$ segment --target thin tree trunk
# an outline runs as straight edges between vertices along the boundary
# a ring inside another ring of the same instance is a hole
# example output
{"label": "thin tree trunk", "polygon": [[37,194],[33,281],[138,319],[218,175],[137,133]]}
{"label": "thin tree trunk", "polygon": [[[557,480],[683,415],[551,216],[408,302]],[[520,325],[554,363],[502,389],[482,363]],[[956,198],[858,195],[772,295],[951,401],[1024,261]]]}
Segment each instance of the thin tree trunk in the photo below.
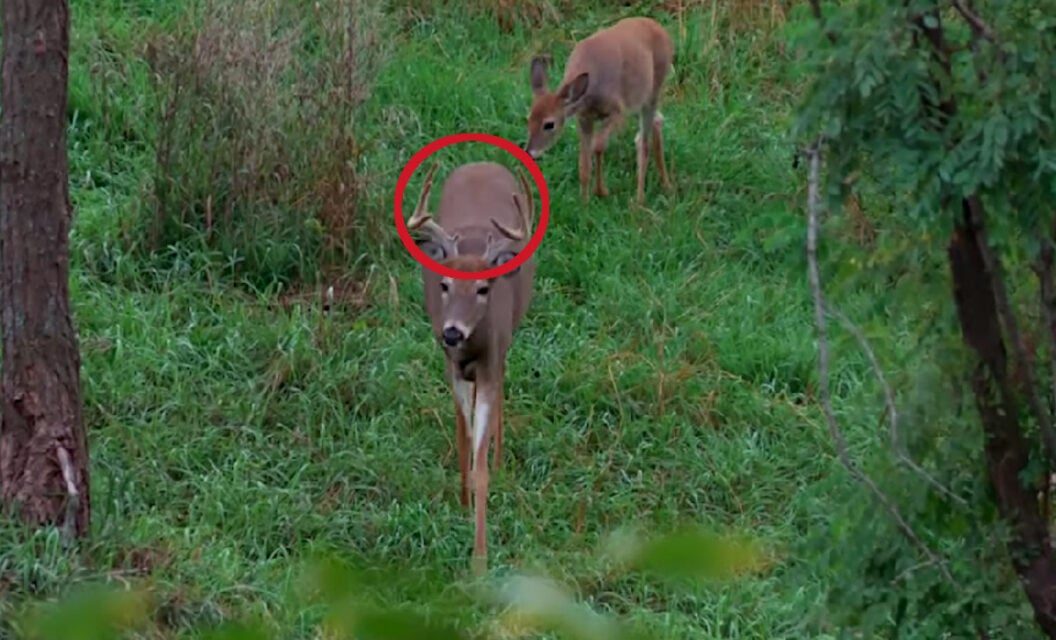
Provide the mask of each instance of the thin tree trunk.
{"label": "thin tree trunk", "polygon": [[1047,525],[1035,491],[1026,484],[1022,476],[1029,460],[1031,446],[1024,434],[1019,403],[1008,372],[1008,358],[993,288],[973,221],[972,209],[984,206],[976,198],[963,201],[963,216],[958,221],[948,248],[958,318],[964,341],[980,360],[972,375],[971,383],[984,432],[984,450],[988,476],[1000,514],[1010,528],[1009,555],[1035,613],[1035,619],[1049,638],[1056,638],[1056,568]]}
{"label": "thin tree trunk", "polygon": [[72,210],[69,200],[66,135],[69,17],[67,0],[3,0],[2,126],[0,134],[0,328],[3,349],[0,382],[2,421],[0,425],[0,502],[31,525],[62,525],[69,535],[85,535],[89,525],[88,454],[80,403],[79,352],[68,303],[68,239]]}
{"label": "thin tree trunk", "polygon": [[[1048,637],[1056,640],[1056,570],[1047,523],[1037,497],[1037,479],[1033,489],[1023,477],[1032,449],[1021,420],[1019,392],[1025,394],[1026,404],[1036,416],[1050,466],[1056,447],[1056,441],[1047,411],[1038,400],[1030,363],[1003,285],[1001,270],[988,245],[983,202],[975,195],[961,199],[961,214],[956,220],[948,251],[958,318],[964,341],[979,359],[970,381],[984,432],[984,453],[988,476],[998,510],[1010,533],[1007,547],[1010,559],[1033,609],[1036,622]],[[939,130],[957,115],[958,106],[952,95],[944,90],[944,79],[952,77],[951,51],[944,32],[941,12],[936,9],[915,21],[930,45],[943,77],[934,80],[937,95],[944,96],[936,108],[941,116]],[[1022,384],[1014,385],[1009,374],[1009,359],[1002,327],[1002,320],[1016,354]]]}

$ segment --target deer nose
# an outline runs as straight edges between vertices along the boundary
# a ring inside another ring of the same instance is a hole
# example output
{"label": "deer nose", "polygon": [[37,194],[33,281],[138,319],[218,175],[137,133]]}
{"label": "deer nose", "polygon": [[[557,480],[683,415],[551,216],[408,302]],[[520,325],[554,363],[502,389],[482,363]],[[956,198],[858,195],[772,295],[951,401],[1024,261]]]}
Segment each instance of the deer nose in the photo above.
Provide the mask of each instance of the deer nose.
{"label": "deer nose", "polygon": [[442,337],[445,344],[450,347],[455,347],[465,339],[465,337],[460,329],[453,327],[448,327],[443,330]]}

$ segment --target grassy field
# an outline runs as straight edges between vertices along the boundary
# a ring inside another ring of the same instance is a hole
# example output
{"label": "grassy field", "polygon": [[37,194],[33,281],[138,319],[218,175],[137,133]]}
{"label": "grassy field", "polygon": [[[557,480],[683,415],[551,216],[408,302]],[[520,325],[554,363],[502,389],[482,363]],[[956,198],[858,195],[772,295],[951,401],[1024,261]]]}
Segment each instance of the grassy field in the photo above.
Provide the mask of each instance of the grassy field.
{"label": "grassy field", "polygon": [[[551,52],[559,69],[574,40],[633,11],[596,2],[515,18],[509,31],[486,10],[397,2],[378,17],[377,68],[354,122],[361,193],[337,272],[343,281],[334,313],[323,317],[317,292],[335,280],[319,273],[282,287],[263,270],[242,274],[215,246],[183,240],[148,256],[142,239],[163,120],[151,120],[149,43],[177,27],[180,2],[74,1],[71,76],[71,178],[75,205],[73,296],[83,355],[84,397],[92,460],[93,533],[85,552],[70,557],[50,533],[24,539],[8,532],[0,577],[18,597],[55,597],[73,585],[101,579],[148,584],[160,605],[153,637],[174,637],[227,619],[257,618],[284,637],[310,637],[317,616],[286,604],[298,560],[314,553],[338,553],[366,566],[384,564],[403,578],[374,587],[378,601],[413,604],[435,596],[454,598],[466,588],[472,525],[459,504],[451,402],[421,302],[420,274],[390,225],[392,189],[402,164],[421,146],[440,135],[473,129],[521,141],[529,102],[528,61],[536,52]],[[835,502],[865,495],[848,491],[813,398],[815,346],[803,251],[802,177],[794,172],[788,133],[795,87],[784,78],[781,7],[685,2],[643,11],[663,21],[677,42],[676,72],[664,97],[666,155],[678,190],[665,195],[652,172],[645,207],[634,207],[634,129],[628,127],[613,143],[606,166],[611,198],[580,206],[575,170],[576,138],[570,130],[542,163],[552,196],[550,231],[538,253],[537,294],[511,354],[507,386],[507,465],[492,481],[489,515],[492,575],[539,570],[570,585],[577,597],[654,638],[824,638],[808,619],[837,585],[803,541],[832,527]],[[757,536],[773,553],[767,570],[729,581],[675,587],[637,576],[611,577],[596,552],[608,534],[628,525],[660,532],[690,523]],[[836,381],[853,448],[866,454],[884,445],[876,426],[879,406],[861,357],[843,350]],[[841,294],[845,310],[859,317],[885,316],[899,296],[853,284]],[[894,354],[884,364],[905,367],[907,330],[893,311],[878,338]],[[443,153],[444,165],[501,155],[472,145]],[[496,611],[478,602],[461,616],[484,634]]]}

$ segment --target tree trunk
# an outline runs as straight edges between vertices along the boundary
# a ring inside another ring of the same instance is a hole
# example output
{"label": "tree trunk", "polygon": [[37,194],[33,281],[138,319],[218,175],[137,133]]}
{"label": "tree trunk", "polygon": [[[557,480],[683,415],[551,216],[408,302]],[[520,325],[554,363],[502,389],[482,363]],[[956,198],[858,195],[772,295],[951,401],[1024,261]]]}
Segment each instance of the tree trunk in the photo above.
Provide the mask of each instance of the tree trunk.
{"label": "tree trunk", "polygon": [[980,360],[972,375],[971,383],[984,432],[984,451],[989,480],[1000,513],[1010,530],[1008,549],[1011,560],[1034,611],[1036,621],[1049,638],[1056,638],[1056,569],[1047,524],[1035,490],[1026,485],[1022,477],[1030,456],[1030,444],[1024,434],[1019,403],[1008,370],[1008,359],[990,276],[986,269],[974,220],[981,220],[983,216],[972,216],[973,210],[981,214],[982,203],[976,197],[962,201],[963,217],[958,220],[948,248],[958,318],[964,341]]}
{"label": "tree trunk", "polygon": [[0,502],[31,525],[62,525],[70,535],[85,535],[89,525],[88,454],[80,403],[79,352],[70,314],[68,288],[68,238],[72,209],[69,201],[66,135],[69,17],[67,0],[3,0],[2,125],[0,132],[0,328],[2,336],[0,451]]}

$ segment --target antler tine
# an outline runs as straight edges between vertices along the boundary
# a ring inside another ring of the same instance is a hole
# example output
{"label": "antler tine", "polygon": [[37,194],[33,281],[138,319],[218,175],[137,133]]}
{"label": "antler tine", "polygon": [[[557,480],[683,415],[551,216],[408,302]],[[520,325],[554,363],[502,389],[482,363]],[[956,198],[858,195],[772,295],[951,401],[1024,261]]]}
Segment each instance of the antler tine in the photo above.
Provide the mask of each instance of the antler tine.
{"label": "antler tine", "polygon": [[426,234],[432,242],[439,244],[442,247],[444,255],[449,259],[458,255],[458,242],[460,238],[459,234],[450,234],[432,219],[431,215],[424,215],[417,223],[413,230],[417,232]]}
{"label": "antler tine", "polygon": [[[486,238],[485,249],[482,257],[484,261],[490,263],[494,256],[497,249],[497,244],[494,237],[491,233],[488,233]],[[492,222],[499,228],[500,232],[504,232],[502,227],[492,218]]]}
{"label": "antler tine", "polygon": [[518,202],[518,207],[522,214],[523,218],[523,227],[525,235],[531,235],[532,231],[531,219],[534,212],[534,200],[529,181],[522,170],[518,170],[517,175],[521,185],[523,193],[526,199],[526,208],[521,208]]}
{"label": "antler tine", "polygon": [[[531,219],[533,203],[528,186],[527,181],[522,172],[518,171],[518,177],[524,194],[513,192],[512,197],[513,201],[521,217],[522,227],[520,230],[514,230],[506,226],[493,218],[491,220],[494,226],[504,235],[510,239],[516,241],[521,241],[530,236],[532,232]],[[523,200],[527,200],[526,204]]]}
{"label": "antler tine", "polygon": [[414,229],[416,231],[423,231],[437,238],[446,238],[450,236],[440,225],[433,220],[431,216],[426,215]]}
{"label": "antler tine", "polygon": [[[521,241],[526,237],[523,231],[512,229],[503,224],[494,218],[490,218],[492,223],[503,235],[512,240],[517,241]],[[521,208],[517,194],[513,194],[513,198],[519,209]]]}
{"label": "antler tine", "polygon": [[417,204],[411,218],[407,223],[408,227],[413,230],[421,226],[431,218],[425,211],[434,176],[439,164],[438,162],[434,162],[428,172]]}

